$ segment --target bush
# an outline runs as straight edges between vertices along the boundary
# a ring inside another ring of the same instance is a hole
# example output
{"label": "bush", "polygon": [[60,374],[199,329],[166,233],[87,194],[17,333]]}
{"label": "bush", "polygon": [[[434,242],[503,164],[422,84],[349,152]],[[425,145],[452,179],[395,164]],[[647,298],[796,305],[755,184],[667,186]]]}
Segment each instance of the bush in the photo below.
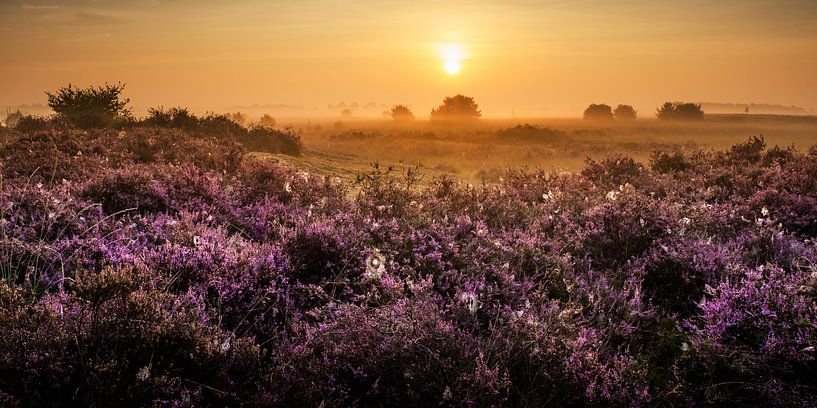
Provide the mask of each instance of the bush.
{"label": "bush", "polygon": [[258,121],[258,125],[261,126],[270,128],[274,128],[276,125],[276,121],[273,117],[268,114],[264,114]]}
{"label": "bush", "polygon": [[583,114],[583,118],[587,120],[613,120],[614,118],[612,109],[609,105],[603,104],[591,104],[585,110]]}
{"label": "bush", "polygon": [[51,127],[48,118],[27,115],[17,119],[14,125],[14,129],[24,134],[30,135],[39,132],[48,130]]}
{"label": "bush", "polygon": [[278,130],[262,126],[255,126],[239,138],[246,148],[250,150],[274,153],[280,153],[295,156],[301,156],[304,147],[300,133],[290,129]]}
{"label": "bush", "polygon": [[120,84],[83,88],[75,88],[70,84],[53,93],[47,92],[49,106],[55,111],[58,116],[63,118],[77,127],[84,129],[109,127],[117,120],[130,117],[130,112],[126,107],[130,99],[121,99],[121,94],[126,85]]}
{"label": "bush", "polygon": [[392,107],[389,113],[391,118],[397,121],[407,121],[414,120],[415,116],[407,106],[403,105],[396,105]]}
{"label": "bush", "polygon": [[656,116],[661,120],[702,120],[705,116],[700,104],[677,102],[667,102],[657,109]]}
{"label": "bush", "polygon": [[447,97],[443,100],[443,104],[436,108],[432,109],[430,116],[431,120],[446,121],[462,121],[475,120],[480,118],[481,114],[476,103],[473,98],[462,95],[457,95],[453,97]]}
{"label": "bush", "polygon": [[626,121],[635,120],[637,116],[637,112],[632,106],[619,104],[613,111],[616,120],[622,121]]}
{"label": "bush", "polygon": [[174,128],[189,131],[193,131],[197,129],[199,125],[197,117],[189,112],[186,108],[176,107],[171,108],[165,111],[163,107],[157,108],[150,108],[148,112],[148,116],[142,120],[142,124],[148,126]]}

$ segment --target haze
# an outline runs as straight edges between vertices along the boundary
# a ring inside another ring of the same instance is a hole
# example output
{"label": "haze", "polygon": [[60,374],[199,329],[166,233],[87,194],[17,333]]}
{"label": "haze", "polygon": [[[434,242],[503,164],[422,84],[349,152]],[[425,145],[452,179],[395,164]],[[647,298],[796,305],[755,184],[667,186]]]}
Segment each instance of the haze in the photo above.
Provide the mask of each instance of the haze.
{"label": "haze", "polygon": [[[178,105],[202,108],[259,104],[302,105],[315,114],[326,114],[328,104],[376,102],[377,106],[406,103],[422,117],[445,96],[460,93],[476,97],[486,117],[533,116],[578,116],[588,103],[633,104],[640,112],[651,112],[664,100],[760,103],[817,107],[817,2],[806,0],[687,1],[682,4],[648,1],[423,1],[401,2],[371,1],[91,1],[4,1],[0,1],[0,25],[3,36],[3,62],[0,66],[0,106],[45,102],[44,92],[71,83],[82,85],[121,81],[128,84],[126,93],[136,106]],[[449,49],[461,53],[448,59],[440,52]]]}

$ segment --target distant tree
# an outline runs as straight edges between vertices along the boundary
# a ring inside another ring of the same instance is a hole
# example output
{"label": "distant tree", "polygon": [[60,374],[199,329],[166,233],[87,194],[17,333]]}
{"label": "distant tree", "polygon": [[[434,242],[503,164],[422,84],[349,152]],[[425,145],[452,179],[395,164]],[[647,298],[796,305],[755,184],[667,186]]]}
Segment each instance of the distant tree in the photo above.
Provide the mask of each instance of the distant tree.
{"label": "distant tree", "polygon": [[619,104],[613,111],[616,120],[623,121],[635,120],[637,116],[637,112],[632,106],[628,105]]}
{"label": "distant tree", "polygon": [[341,111],[341,117],[347,119],[352,117],[352,110],[347,108]]}
{"label": "distant tree", "polygon": [[603,104],[591,104],[586,109],[583,114],[584,119],[593,120],[613,120],[614,118],[612,109],[609,105]]}
{"label": "distant tree", "polygon": [[47,92],[48,104],[56,113],[59,117],[80,128],[94,128],[111,126],[117,120],[130,118],[130,112],[126,107],[130,100],[121,98],[121,94],[126,85],[120,83],[112,85],[107,84],[103,86],[80,88],[74,87],[70,84],[66,87],[60,88],[55,93]]}
{"label": "distant tree", "polygon": [[268,114],[264,114],[259,120],[258,123],[260,126],[267,127],[275,127],[277,122],[276,121],[273,117]]}
{"label": "distant tree", "polygon": [[662,106],[657,109],[656,116],[662,120],[700,120],[704,118],[704,114],[700,104],[677,102],[665,102]]}
{"label": "distant tree", "polygon": [[478,105],[473,98],[459,94],[453,97],[447,97],[443,100],[443,104],[431,111],[430,118],[433,120],[454,120],[458,121],[467,120],[475,120],[481,117]]}
{"label": "distant tree", "polygon": [[5,119],[3,123],[8,127],[15,127],[18,122],[23,118],[23,114],[18,110],[15,112],[9,113]]}
{"label": "distant tree", "polygon": [[404,105],[396,105],[391,109],[390,114],[391,118],[397,121],[409,121],[415,119],[414,115],[408,107]]}

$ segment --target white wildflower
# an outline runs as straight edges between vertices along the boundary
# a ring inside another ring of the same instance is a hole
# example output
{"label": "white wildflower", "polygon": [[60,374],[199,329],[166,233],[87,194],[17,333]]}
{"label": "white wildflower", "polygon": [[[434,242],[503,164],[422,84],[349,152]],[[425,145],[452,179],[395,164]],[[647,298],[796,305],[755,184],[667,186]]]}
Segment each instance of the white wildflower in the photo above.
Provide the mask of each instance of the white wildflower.
{"label": "white wildflower", "polygon": [[224,353],[228,352],[231,348],[231,343],[230,338],[227,338],[221,345],[221,351]]}
{"label": "white wildflower", "polygon": [[606,199],[610,201],[616,201],[618,197],[620,194],[620,192],[614,190],[610,190],[606,195]]}
{"label": "white wildflower", "polygon": [[761,210],[761,214],[765,217],[769,215],[769,210],[765,205]]}
{"label": "white wildflower", "polygon": [[684,342],[683,341],[681,345],[681,349],[684,353],[685,352],[689,351],[690,347],[689,347],[688,343]]}
{"label": "white wildflower", "polygon": [[291,185],[289,181],[288,181],[284,183],[284,188],[285,192],[289,193],[293,192],[292,191]]}
{"label": "white wildflower", "polygon": [[452,394],[451,390],[449,386],[446,386],[443,392],[442,398],[444,399],[442,400],[449,400],[452,398]]}
{"label": "white wildflower", "polygon": [[200,236],[197,235],[193,237],[193,243],[195,247],[199,247],[202,243],[202,240]]}
{"label": "white wildflower", "polygon": [[366,259],[366,276],[371,279],[379,279],[385,271],[385,256],[375,249]]}
{"label": "white wildflower", "polygon": [[465,305],[468,310],[472,315],[476,313],[479,307],[479,302],[475,293],[471,292],[466,292],[461,294],[460,295],[460,301]]}
{"label": "white wildflower", "polygon": [[147,381],[150,377],[150,372],[151,368],[150,363],[149,365],[142,367],[137,373],[136,377],[138,381]]}

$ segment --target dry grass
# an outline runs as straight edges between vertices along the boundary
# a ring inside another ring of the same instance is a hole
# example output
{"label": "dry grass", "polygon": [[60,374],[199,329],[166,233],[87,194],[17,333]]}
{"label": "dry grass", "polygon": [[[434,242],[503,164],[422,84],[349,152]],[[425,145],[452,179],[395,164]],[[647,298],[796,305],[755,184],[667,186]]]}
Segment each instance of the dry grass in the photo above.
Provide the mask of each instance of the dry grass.
{"label": "dry grass", "polygon": [[[645,163],[654,150],[695,149],[725,149],[752,136],[763,135],[769,145],[794,146],[802,150],[817,143],[817,117],[711,115],[703,122],[671,123],[650,119],[621,123],[596,123],[578,119],[539,119],[489,120],[458,126],[419,121],[406,123],[368,120],[345,121],[340,128],[332,121],[289,122],[290,126],[302,131],[307,150],[303,157],[295,158],[279,155],[269,155],[281,162],[309,172],[350,179],[356,174],[369,169],[372,162],[401,167],[418,166],[426,177],[447,175],[474,182],[495,180],[507,168],[544,169],[550,171],[575,171],[582,168],[587,158],[598,159],[614,155],[627,155]],[[544,134],[523,130],[514,135],[502,134],[501,130],[527,124],[553,131]]]}

